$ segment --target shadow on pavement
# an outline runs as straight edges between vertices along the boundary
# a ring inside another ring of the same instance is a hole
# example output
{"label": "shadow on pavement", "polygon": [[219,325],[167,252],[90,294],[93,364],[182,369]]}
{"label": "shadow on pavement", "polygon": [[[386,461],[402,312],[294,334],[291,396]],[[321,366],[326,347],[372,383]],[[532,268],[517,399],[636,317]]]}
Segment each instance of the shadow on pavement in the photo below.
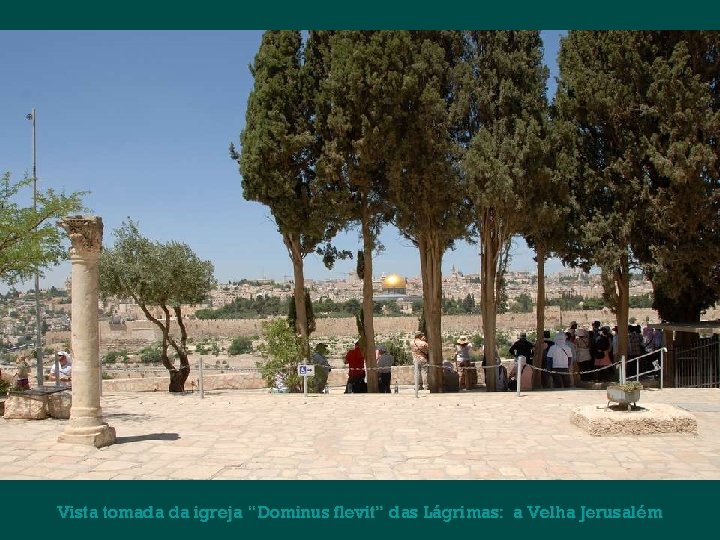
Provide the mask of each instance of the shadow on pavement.
{"label": "shadow on pavement", "polygon": [[119,444],[144,441],[153,440],[161,440],[174,441],[180,438],[178,433],[151,433],[153,434],[140,435],[136,436],[120,437],[116,437],[115,443]]}

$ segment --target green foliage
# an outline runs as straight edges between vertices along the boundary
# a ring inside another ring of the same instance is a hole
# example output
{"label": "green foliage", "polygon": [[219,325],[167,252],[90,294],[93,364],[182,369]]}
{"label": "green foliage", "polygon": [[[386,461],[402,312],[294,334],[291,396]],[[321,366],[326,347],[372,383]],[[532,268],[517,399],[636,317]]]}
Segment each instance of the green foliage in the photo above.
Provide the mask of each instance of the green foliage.
{"label": "green foliage", "polygon": [[129,221],[114,231],[116,241],[112,248],[103,250],[100,261],[99,290],[104,301],[111,297],[122,298],[133,298],[141,306],[178,307],[184,304],[197,304],[203,302],[216,284],[211,261],[201,261],[188,245],[175,242],[161,243],[152,241],[142,236],[134,222]]}
{"label": "green foliage", "polygon": [[[316,173],[319,139],[314,131],[316,116],[314,100],[319,84],[316,69],[323,66],[314,61],[303,61],[306,51],[299,31],[268,31],[263,34],[261,45],[251,68],[255,83],[247,102],[245,127],[241,134],[241,154],[231,144],[230,157],[239,162],[244,197],[248,200],[260,202],[268,207],[277,225],[292,261],[297,295],[304,290],[304,257],[330,241],[345,223],[335,212],[343,205],[333,204],[332,196],[334,188],[326,182],[318,180]],[[299,333],[307,338],[310,332],[303,321],[305,315],[304,296],[296,297]],[[324,263],[331,265],[340,253],[326,245],[323,256]]]}
{"label": "green foliage", "polygon": [[237,336],[239,337],[234,338],[232,342],[228,348],[228,354],[232,356],[241,354],[250,353],[253,351],[253,346],[251,338],[242,336]]}
{"label": "green foliage", "polygon": [[[313,305],[310,296],[309,290],[306,287],[304,295],[305,299],[304,304],[306,313],[307,331],[308,335],[315,331],[316,327]],[[289,301],[288,310],[288,323],[291,329],[295,329],[297,324],[297,317],[295,297],[294,294]]]}
{"label": "green foliage", "polygon": [[311,253],[328,235],[327,213],[331,209],[323,197],[316,180],[315,167],[317,148],[312,128],[314,84],[310,63],[303,64],[304,47],[299,31],[268,31],[263,34],[261,45],[250,69],[254,79],[254,86],[248,98],[245,127],[241,134],[241,154],[231,147],[231,157],[239,162],[244,197],[268,206],[282,235],[299,235],[303,254]]}
{"label": "green foliage", "polygon": [[[652,293],[648,293],[643,295],[631,296],[629,302],[629,308],[652,308],[654,299]],[[628,322],[632,323],[633,321],[631,320]]]}
{"label": "green foliage", "polygon": [[394,365],[413,365],[412,356],[409,350],[407,343],[399,337],[395,336],[382,341],[386,347],[388,352],[394,357]]}
{"label": "green foliage", "polygon": [[142,349],[139,353],[140,360],[144,364],[155,364],[161,362],[161,348],[159,344],[155,344],[146,347]]}
{"label": "green foliage", "polygon": [[6,395],[9,390],[11,389],[12,385],[10,381],[0,378],[0,396],[2,396]]}
{"label": "green foliage", "polygon": [[364,279],[364,251],[358,251],[357,253],[356,270],[356,274],[360,280]]}
{"label": "green foliage", "polygon": [[469,294],[462,300],[458,300],[456,299],[443,297],[441,301],[442,311],[443,315],[471,314],[477,312],[475,300],[473,295]]}
{"label": "green foliage", "polygon": [[512,306],[510,307],[510,311],[514,313],[531,313],[533,309],[533,301],[531,297],[526,293],[522,293],[516,298]]}
{"label": "green foliage", "polygon": [[[538,31],[472,31],[467,33],[467,63],[464,67],[463,89],[467,96],[468,147],[460,162],[467,182],[466,192],[473,209],[473,216],[479,238],[481,261],[483,329],[490,355],[495,354],[496,314],[508,309],[504,275],[508,266],[512,237],[527,228],[535,201],[526,197],[534,185],[546,175],[546,131],[547,109],[545,86],[548,73],[542,59],[542,42]],[[494,379],[490,378],[489,389],[494,391]]]}
{"label": "green foliage", "polygon": [[418,319],[418,323],[417,330],[421,332],[423,332],[423,334],[427,336],[427,326],[424,307],[422,308],[420,313],[420,317]]}
{"label": "green foliage", "polygon": [[561,310],[566,311],[583,309],[584,310],[599,310],[606,307],[607,303],[602,297],[586,297],[585,296],[562,292],[560,297],[545,300],[546,306],[558,306]]}
{"label": "green foliage", "polygon": [[297,367],[302,357],[302,341],[287,324],[284,319],[277,319],[270,321],[263,321],[262,326],[262,335],[264,342],[257,348],[265,360],[256,364],[268,387],[273,387],[278,376],[282,377],[284,383],[291,392],[302,392],[302,380],[297,374]]}
{"label": "green foliage", "polygon": [[129,355],[127,350],[123,350],[119,351],[110,351],[105,354],[102,358],[102,364],[115,364],[118,360],[123,362],[128,360]]}
{"label": "green foliage", "polygon": [[288,301],[277,296],[272,296],[265,294],[250,299],[237,297],[231,302],[214,310],[212,309],[204,309],[198,310],[194,313],[198,319],[246,319],[263,318],[281,315],[288,312]]}
{"label": "green foliage", "polygon": [[68,258],[68,251],[63,242],[65,235],[58,227],[55,221],[67,215],[77,213],[83,209],[81,198],[85,193],[57,194],[51,189],[37,192],[37,208],[22,206],[19,202],[21,194],[32,190],[33,178],[25,178],[16,182],[11,181],[10,172],[0,175],[0,256],[0,281],[11,284],[24,281],[34,275],[37,269],[43,276],[45,270]]}
{"label": "green foliage", "polygon": [[510,347],[514,341],[511,341],[511,337],[508,333],[501,331],[496,334],[495,340],[496,346],[499,352],[501,358],[507,358],[511,356],[509,352]]}
{"label": "green foliage", "polygon": [[563,41],[560,54],[560,76],[556,104],[559,118],[573,123],[576,141],[570,152],[576,154],[577,170],[570,187],[577,203],[571,220],[578,231],[568,238],[572,253],[568,260],[584,265],[597,264],[608,273],[607,285],[617,284],[628,272],[627,256],[634,256],[654,283],[656,307],[662,306],[661,318],[674,311],[674,320],[698,320],[700,311],[718,297],[717,262],[720,250],[720,211],[717,180],[720,176],[717,141],[719,132],[717,53],[720,37],[717,32],[618,31],[606,32],[572,31]]}
{"label": "green foliage", "polygon": [[[167,243],[154,242],[142,236],[134,222],[130,221],[114,231],[115,245],[101,253],[99,268],[99,291],[102,299],[117,298],[133,298],[147,318],[163,329],[163,340],[158,360],[165,355],[166,365],[170,372],[170,392],[181,392],[190,370],[174,370],[166,363],[171,361],[167,356],[168,347],[172,347],[182,366],[188,367],[187,348],[187,334],[182,315],[181,305],[202,303],[216,284],[213,274],[212,262],[200,260],[188,245],[172,241]],[[170,316],[172,312],[180,329],[180,340],[176,340],[170,332]],[[155,306],[161,308],[165,316],[157,319],[149,309]]]}

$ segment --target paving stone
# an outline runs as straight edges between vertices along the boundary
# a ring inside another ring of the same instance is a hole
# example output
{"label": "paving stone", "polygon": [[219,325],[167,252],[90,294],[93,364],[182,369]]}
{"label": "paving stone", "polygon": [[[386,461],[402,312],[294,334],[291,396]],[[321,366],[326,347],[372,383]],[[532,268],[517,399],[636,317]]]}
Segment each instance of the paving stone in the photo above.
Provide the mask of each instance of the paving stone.
{"label": "paving stone", "polygon": [[[165,393],[137,394],[106,392],[101,403],[108,423],[115,428],[120,442],[100,450],[56,442],[68,421],[49,419],[38,421],[0,419],[0,478],[83,478],[346,479],[614,479],[720,479],[720,415],[711,411],[720,405],[718,389],[667,389],[643,393],[643,405],[693,404],[692,416],[697,420],[697,434],[629,435],[594,437],[569,422],[571,412],[578,407],[605,406],[605,392],[586,390],[530,393],[521,399],[507,393],[470,392],[451,396],[401,394],[390,399],[379,395],[349,396],[337,393],[306,400],[299,396],[285,396],[234,391],[205,395],[171,396]],[[302,467],[307,456],[314,462],[308,467]],[[301,411],[302,421],[294,422]]]}

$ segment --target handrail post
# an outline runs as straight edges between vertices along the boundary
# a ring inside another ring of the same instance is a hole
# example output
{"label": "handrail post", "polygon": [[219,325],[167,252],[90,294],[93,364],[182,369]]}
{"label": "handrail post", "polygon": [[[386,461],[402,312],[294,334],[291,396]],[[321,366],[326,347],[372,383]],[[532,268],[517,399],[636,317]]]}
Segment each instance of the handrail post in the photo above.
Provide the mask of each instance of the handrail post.
{"label": "handrail post", "polygon": [[664,381],[664,354],[667,350],[665,346],[660,349],[660,387],[661,391],[663,389]]}
{"label": "handrail post", "polygon": [[203,360],[202,356],[200,356],[199,363],[199,386],[200,398],[203,399],[204,397],[203,370]]}

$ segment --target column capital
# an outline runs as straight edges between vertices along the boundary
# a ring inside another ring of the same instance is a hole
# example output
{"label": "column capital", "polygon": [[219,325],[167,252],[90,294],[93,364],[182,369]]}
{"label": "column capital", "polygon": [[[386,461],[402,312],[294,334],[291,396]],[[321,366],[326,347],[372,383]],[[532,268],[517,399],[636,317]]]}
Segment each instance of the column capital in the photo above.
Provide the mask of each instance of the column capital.
{"label": "column capital", "polygon": [[58,225],[66,231],[71,241],[71,246],[70,250],[71,256],[78,256],[82,257],[86,256],[99,255],[102,247],[103,225],[102,218],[97,216],[85,216],[78,215],[74,216],[67,216],[59,220]]}

